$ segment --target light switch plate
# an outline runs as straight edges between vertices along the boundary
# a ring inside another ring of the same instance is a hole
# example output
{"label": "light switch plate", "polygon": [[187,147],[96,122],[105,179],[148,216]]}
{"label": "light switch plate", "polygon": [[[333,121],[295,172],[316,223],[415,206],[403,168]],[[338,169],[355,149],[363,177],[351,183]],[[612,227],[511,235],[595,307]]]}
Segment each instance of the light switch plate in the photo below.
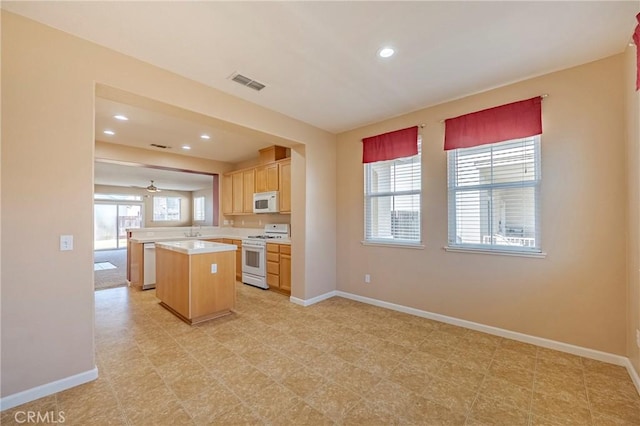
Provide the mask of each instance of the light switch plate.
{"label": "light switch plate", "polygon": [[69,251],[73,250],[73,235],[61,235],[60,238],[60,250],[63,251]]}
{"label": "light switch plate", "polygon": [[212,274],[217,273],[217,264],[211,264],[211,272]]}

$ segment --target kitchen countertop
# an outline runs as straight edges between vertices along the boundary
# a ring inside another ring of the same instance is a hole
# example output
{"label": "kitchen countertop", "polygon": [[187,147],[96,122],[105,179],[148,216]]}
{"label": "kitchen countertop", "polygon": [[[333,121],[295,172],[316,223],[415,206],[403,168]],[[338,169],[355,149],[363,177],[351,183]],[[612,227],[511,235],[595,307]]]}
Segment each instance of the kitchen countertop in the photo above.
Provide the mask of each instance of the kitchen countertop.
{"label": "kitchen countertop", "polygon": [[[241,240],[246,239],[246,237],[222,235],[202,235],[197,237],[175,236],[155,236],[135,237],[131,237],[130,241],[134,243],[158,243],[166,241],[192,241],[212,239],[223,239]],[[291,239],[270,239],[268,240],[262,240],[268,243],[273,243],[291,245]]]}
{"label": "kitchen countertop", "polygon": [[173,241],[160,242],[156,242],[156,246],[162,248],[178,252],[189,255],[209,253],[229,251],[233,251],[237,250],[237,246],[232,244],[228,244],[205,241],[195,239],[191,240]]}

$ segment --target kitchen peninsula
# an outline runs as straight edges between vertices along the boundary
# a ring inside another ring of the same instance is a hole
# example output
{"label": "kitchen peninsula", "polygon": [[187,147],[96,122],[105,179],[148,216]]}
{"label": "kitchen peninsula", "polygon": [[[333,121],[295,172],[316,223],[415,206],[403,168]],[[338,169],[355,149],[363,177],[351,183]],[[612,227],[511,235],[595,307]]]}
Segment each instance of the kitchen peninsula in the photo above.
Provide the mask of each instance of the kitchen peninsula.
{"label": "kitchen peninsula", "polygon": [[156,295],[161,301],[161,305],[189,324],[194,324],[224,315],[229,314],[235,305],[236,245],[197,240],[156,242]]}

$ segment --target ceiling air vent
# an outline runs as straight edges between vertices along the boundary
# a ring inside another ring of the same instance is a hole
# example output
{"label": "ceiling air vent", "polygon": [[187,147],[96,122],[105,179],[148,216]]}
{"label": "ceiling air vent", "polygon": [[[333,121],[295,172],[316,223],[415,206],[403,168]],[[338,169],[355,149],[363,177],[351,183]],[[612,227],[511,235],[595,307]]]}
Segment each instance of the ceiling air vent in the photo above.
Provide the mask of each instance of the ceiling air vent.
{"label": "ceiling air vent", "polygon": [[164,145],[162,145],[153,143],[151,144],[150,145],[150,146],[162,149],[168,149],[172,147]]}
{"label": "ceiling air vent", "polygon": [[240,74],[236,72],[230,76],[230,79],[244,86],[248,87],[257,91],[259,91],[266,87],[265,85],[249,78]]}

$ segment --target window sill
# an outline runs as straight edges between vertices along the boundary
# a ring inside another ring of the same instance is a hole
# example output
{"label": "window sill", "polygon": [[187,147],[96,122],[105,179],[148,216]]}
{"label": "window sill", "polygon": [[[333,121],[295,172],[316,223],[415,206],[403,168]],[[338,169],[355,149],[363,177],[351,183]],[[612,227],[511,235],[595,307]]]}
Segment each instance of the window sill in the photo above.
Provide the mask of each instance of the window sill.
{"label": "window sill", "polygon": [[361,241],[361,244],[365,246],[372,246],[383,247],[396,248],[419,249],[424,249],[425,247],[422,243],[402,243],[398,242],[374,241]]}
{"label": "window sill", "polygon": [[523,257],[538,258],[546,258],[547,253],[543,252],[538,253],[536,252],[523,252],[507,250],[493,250],[470,248],[462,248],[458,247],[444,246],[444,250],[448,252],[470,253],[483,254],[495,255],[508,256]]}

